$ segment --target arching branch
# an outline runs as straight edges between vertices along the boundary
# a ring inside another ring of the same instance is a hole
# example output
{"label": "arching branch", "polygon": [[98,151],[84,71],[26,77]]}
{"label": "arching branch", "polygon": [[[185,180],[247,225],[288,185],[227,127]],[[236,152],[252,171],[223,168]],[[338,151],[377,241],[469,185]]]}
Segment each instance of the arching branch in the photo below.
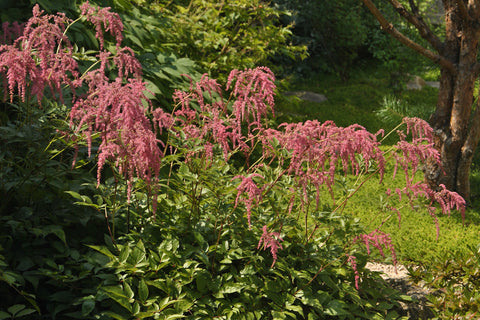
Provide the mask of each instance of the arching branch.
{"label": "arching branch", "polygon": [[[394,37],[403,44],[421,54],[434,62],[447,69],[453,74],[457,73],[456,69],[453,63],[441,55],[437,54],[413,41],[397,30],[383,15],[373,3],[371,0],[361,0],[379,22],[382,29],[383,29]],[[388,0],[391,1],[396,1],[394,0]]]}
{"label": "arching branch", "polygon": [[421,16],[420,16],[418,8],[413,1],[410,0],[410,5],[412,9],[412,12],[409,12],[401,3],[396,0],[388,0],[395,10],[410,23],[419,31],[420,35],[432,45],[438,52],[442,52],[443,46],[443,42],[434,34],[430,28],[425,22]]}

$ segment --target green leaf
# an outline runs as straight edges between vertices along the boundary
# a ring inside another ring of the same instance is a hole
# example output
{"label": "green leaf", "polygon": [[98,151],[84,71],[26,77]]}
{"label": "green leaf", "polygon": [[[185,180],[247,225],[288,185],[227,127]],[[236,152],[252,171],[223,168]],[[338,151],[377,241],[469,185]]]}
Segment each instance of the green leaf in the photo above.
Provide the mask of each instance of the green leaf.
{"label": "green leaf", "polygon": [[200,293],[205,294],[208,290],[208,284],[211,280],[207,272],[201,272],[203,273],[199,273],[196,278],[196,283],[197,289]]}
{"label": "green leaf", "polygon": [[7,310],[12,316],[16,316],[17,313],[22,310],[26,308],[26,306],[22,304],[17,304],[8,308]]}
{"label": "green leaf", "polygon": [[127,282],[124,282],[123,287],[124,285],[124,292],[126,296],[130,299],[133,299],[134,297],[134,293],[130,286]]}
{"label": "green leaf", "polygon": [[130,263],[133,265],[137,265],[143,261],[145,260],[146,254],[144,246],[142,241],[140,240],[130,254],[128,261]]}
{"label": "green leaf", "polygon": [[130,303],[130,298],[124,292],[124,291],[121,286],[107,286],[102,288],[103,291],[113,300],[119,304],[130,312],[132,311],[132,307]]}
{"label": "green leaf", "polygon": [[89,315],[93,310],[95,307],[95,300],[93,299],[87,299],[89,300],[85,300],[82,304],[82,315],[85,316]]}
{"label": "green leaf", "polygon": [[272,316],[272,318],[273,320],[277,320],[286,319],[287,318],[285,313],[283,312],[273,311],[271,312]]}
{"label": "green leaf", "polygon": [[46,234],[53,234],[57,236],[65,245],[67,245],[66,238],[64,231],[61,226],[54,225],[50,225],[43,227],[43,229]]}
{"label": "green leaf", "polygon": [[130,254],[131,250],[126,244],[121,250],[119,257],[119,259],[118,257],[120,263],[125,263],[127,260]]}
{"label": "green leaf", "polygon": [[296,312],[302,316],[303,319],[303,308],[301,306],[295,305],[286,305],[286,309]]}
{"label": "green leaf", "polygon": [[9,313],[2,311],[0,311],[0,320],[9,319],[11,319],[11,315]]}
{"label": "green leaf", "polygon": [[13,285],[18,281],[21,276],[11,271],[6,271],[0,274],[0,280],[3,280],[7,282],[8,284]]}
{"label": "green leaf", "polygon": [[245,287],[245,285],[241,283],[229,282],[225,284],[224,284],[219,292],[228,294],[232,293],[241,292]]}
{"label": "green leaf", "polygon": [[116,259],[116,256],[107,248],[102,246],[88,245],[87,246],[95,250],[112,259]]}
{"label": "green leaf", "polygon": [[144,279],[139,280],[138,293],[140,301],[145,302],[148,298],[149,292],[148,287]]}
{"label": "green leaf", "polygon": [[35,312],[36,312],[36,310],[28,308],[26,309],[25,309],[17,313],[15,316],[17,318],[31,314]]}
{"label": "green leaf", "polygon": [[85,203],[88,204],[93,204],[92,200],[87,196],[83,195],[80,195],[79,193],[72,191],[66,191],[64,192],[69,194],[76,199],[80,201],[79,204]]}
{"label": "green leaf", "polygon": [[345,302],[338,300],[333,300],[328,303],[328,304],[325,309],[325,314],[333,316],[338,316],[347,315],[350,313],[343,308],[348,308],[348,306]]}

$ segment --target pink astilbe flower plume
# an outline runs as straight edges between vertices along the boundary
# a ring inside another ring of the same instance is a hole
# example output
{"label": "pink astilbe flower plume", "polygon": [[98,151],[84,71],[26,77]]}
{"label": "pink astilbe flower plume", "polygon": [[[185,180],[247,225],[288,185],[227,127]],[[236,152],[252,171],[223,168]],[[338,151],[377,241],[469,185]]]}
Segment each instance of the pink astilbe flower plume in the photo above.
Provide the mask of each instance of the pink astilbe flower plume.
{"label": "pink astilbe flower plume", "polygon": [[175,90],[173,97],[174,101],[178,109],[174,111],[173,115],[177,130],[181,130],[182,134],[186,136],[185,146],[193,143],[200,148],[189,148],[197,150],[187,154],[187,159],[192,159],[196,153],[203,152],[207,159],[213,156],[214,145],[216,145],[223,151],[224,159],[227,160],[231,151],[237,149],[246,153],[250,149],[246,143],[247,138],[242,133],[241,129],[236,122],[227,111],[226,103],[223,98],[222,88],[215,79],[210,79],[205,73],[198,82],[195,82],[189,77],[191,81],[189,91]]}
{"label": "pink astilbe flower plume", "polygon": [[114,36],[116,40],[117,47],[119,47],[123,40],[123,36],[122,32],[124,27],[120,17],[118,14],[110,11],[111,7],[97,8],[89,4],[88,0],[80,6],[81,14],[86,17],[87,21],[91,22],[95,26],[96,32],[96,37],[99,41],[101,50],[104,46],[104,30]]}
{"label": "pink astilbe flower plume", "polygon": [[113,61],[116,66],[118,70],[118,78],[126,78],[131,75],[136,78],[140,78],[142,73],[142,67],[139,61],[135,57],[134,53],[132,49],[128,47],[121,47],[123,48],[118,48],[117,52],[113,59]]}
{"label": "pink astilbe flower plume", "polygon": [[436,202],[440,204],[443,214],[450,214],[452,209],[456,208],[455,209],[461,213],[463,221],[465,218],[465,214],[466,202],[463,197],[462,197],[457,193],[446,189],[445,185],[441,184],[440,185],[441,190],[434,193],[434,198]]}
{"label": "pink astilbe flower plume", "polygon": [[418,118],[413,117],[413,118],[406,117],[401,121],[407,125],[407,134],[411,133],[413,142],[415,143],[419,141],[426,141],[429,143],[433,143],[433,130],[429,124],[425,120]]}
{"label": "pink astilbe flower plume", "polygon": [[89,153],[91,146],[91,137],[94,132],[99,132],[102,140],[99,151],[97,179],[100,184],[101,171],[107,160],[111,160],[128,181],[128,196],[130,199],[131,186],[135,175],[150,183],[153,177],[157,177],[160,169],[160,162],[163,155],[150,122],[146,116],[142,101],[149,101],[144,94],[146,89],[144,83],[137,79],[129,79],[126,85],[118,79],[114,82],[109,82],[105,76],[96,71],[92,71],[87,78],[90,82],[91,92],[89,96],[76,102],[72,109],[70,116],[72,126],[76,128],[77,133],[83,131],[89,144]]}
{"label": "pink astilbe flower plume", "polygon": [[[436,213],[435,203],[439,204],[443,214],[450,214],[451,210],[455,208],[462,214],[464,220],[465,208],[465,200],[459,195],[446,189],[444,185],[440,185],[438,190],[434,190],[424,182],[414,182],[415,175],[422,165],[432,161],[441,167],[441,159],[439,151],[434,148],[433,137],[433,130],[426,121],[416,118],[404,118],[403,121],[407,126],[407,134],[411,133],[412,138],[411,142],[406,141],[406,136],[403,132],[399,132],[400,141],[395,145],[396,153],[394,153],[395,163],[394,178],[400,166],[403,170],[405,175],[406,183],[403,188],[396,188],[395,193],[401,201],[402,195],[406,195],[413,208],[413,201],[420,198],[426,199],[430,202],[425,205],[429,213],[434,219],[437,231],[437,240],[439,236],[439,225]],[[400,217],[398,209],[391,207],[397,214],[400,222]],[[386,194],[390,197],[393,193],[388,189]]]}
{"label": "pink astilbe flower plume", "polygon": [[367,169],[372,161],[377,163],[379,174],[383,177],[385,166],[385,159],[376,137],[382,132],[371,134],[359,125],[353,125],[345,128],[336,126],[332,121],[321,123],[315,120],[302,123],[296,123],[282,124],[283,132],[278,131],[266,130],[262,139],[264,156],[273,155],[277,145],[290,153],[288,173],[294,176],[303,195],[303,201],[307,201],[307,192],[308,186],[313,186],[317,192],[317,205],[321,186],[325,185],[331,192],[337,168],[339,161],[345,174],[351,172],[356,175],[360,174],[362,167]]}
{"label": "pink astilbe flower plume", "polygon": [[257,249],[261,248],[263,242],[263,250],[265,250],[269,247],[273,258],[273,262],[272,263],[271,268],[273,268],[277,260],[277,253],[279,249],[283,249],[282,244],[279,242],[283,241],[283,240],[278,232],[268,232],[268,228],[265,224],[263,227],[263,232],[258,244]]}
{"label": "pink astilbe flower plume", "polygon": [[360,277],[359,273],[357,269],[356,257],[352,255],[348,255],[347,253],[347,261],[351,266],[354,271],[355,277],[355,286],[358,291],[359,288],[359,283]]}
{"label": "pink astilbe flower plume", "polygon": [[392,260],[396,269],[397,262],[396,253],[389,234],[387,234],[377,229],[368,234],[363,234],[354,238],[354,243],[360,241],[364,243],[366,247],[368,255],[371,253],[371,246],[377,249],[383,258],[385,258],[384,248],[385,249],[389,250],[392,256]]}
{"label": "pink astilbe flower plume", "polygon": [[14,22],[11,23],[7,22],[2,23],[2,26],[0,36],[0,45],[3,44],[12,44],[14,40],[23,35],[23,32],[25,24],[14,21]]}
{"label": "pink astilbe flower plume", "polygon": [[26,101],[29,96],[36,96],[40,105],[43,96],[45,87],[49,87],[53,93],[59,93],[62,100],[62,94],[61,85],[67,84],[72,90],[77,84],[71,80],[78,77],[78,66],[72,55],[73,50],[69,39],[64,35],[65,25],[71,21],[62,12],[55,15],[46,15],[36,4],[33,9],[33,15],[24,26],[23,34],[10,45],[0,45],[0,76],[4,73],[5,83],[5,94],[9,93],[11,101],[16,89],[22,101]]}
{"label": "pink astilbe flower plume", "polygon": [[268,114],[269,109],[274,115],[274,92],[276,87],[274,83],[275,79],[274,75],[271,70],[265,67],[258,67],[254,69],[246,69],[245,71],[233,70],[228,77],[227,86],[227,90],[233,87],[232,93],[236,100],[233,105],[233,111],[238,128],[243,121],[254,122],[256,127],[261,128],[262,121]]}
{"label": "pink astilbe flower plume", "polygon": [[247,211],[247,216],[249,227],[251,227],[251,216],[252,208],[254,204],[259,204],[261,200],[262,196],[262,189],[257,186],[253,180],[254,177],[258,177],[263,179],[263,177],[259,174],[254,173],[247,177],[240,175],[235,176],[232,180],[238,179],[242,180],[237,189],[237,196],[235,202],[235,207],[237,207],[239,202],[243,202],[245,204]]}

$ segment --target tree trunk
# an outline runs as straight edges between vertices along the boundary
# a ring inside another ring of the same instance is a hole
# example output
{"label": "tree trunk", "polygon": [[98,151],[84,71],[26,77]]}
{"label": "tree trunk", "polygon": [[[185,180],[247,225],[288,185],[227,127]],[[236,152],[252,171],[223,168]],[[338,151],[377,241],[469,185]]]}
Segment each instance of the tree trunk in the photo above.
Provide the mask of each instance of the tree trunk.
{"label": "tree trunk", "polygon": [[470,168],[476,146],[478,142],[478,129],[472,127],[474,117],[472,118],[474,87],[475,81],[478,76],[477,65],[478,40],[479,32],[475,23],[465,18],[457,1],[453,0],[444,0],[446,37],[444,51],[439,53],[455,66],[455,74],[441,67],[441,76],[439,93],[436,111],[430,119],[430,123],[435,133],[435,146],[441,152],[442,168],[430,165],[426,167],[425,177],[430,186],[433,187],[443,184],[450,190],[454,190],[468,200],[470,193],[470,185],[469,180]]}
{"label": "tree trunk", "polygon": [[480,104],[479,100],[474,106],[474,86],[480,72],[480,65],[477,60],[480,32],[480,0],[442,0],[445,11],[445,40],[441,41],[431,30],[421,17],[418,8],[413,0],[409,0],[410,11],[396,0],[384,0],[390,3],[401,16],[418,29],[421,36],[431,44],[433,51],[416,43],[402,34],[380,13],[371,0],[361,0],[368,8],[380,23],[382,28],[402,43],[435,62],[441,67],[440,86],[437,105],[435,112],[430,119],[430,124],[434,130],[434,142],[441,155],[441,167],[430,161],[425,168],[425,179],[431,188],[438,188],[439,184],[444,184],[449,190],[456,191],[468,201],[470,194],[470,185],[469,181],[470,169],[474,153],[480,138]]}

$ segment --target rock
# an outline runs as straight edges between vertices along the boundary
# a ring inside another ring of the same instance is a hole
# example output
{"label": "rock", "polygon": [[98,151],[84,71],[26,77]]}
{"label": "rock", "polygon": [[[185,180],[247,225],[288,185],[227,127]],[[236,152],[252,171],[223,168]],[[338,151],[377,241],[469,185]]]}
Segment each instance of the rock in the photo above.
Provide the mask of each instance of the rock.
{"label": "rock", "polygon": [[420,77],[418,76],[413,76],[409,82],[406,85],[407,90],[420,90],[425,86],[428,84]]}
{"label": "rock", "polygon": [[289,91],[284,93],[284,95],[289,96],[296,96],[302,100],[307,101],[320,103],[328,100],[324,95],[318,93],[307,91]]}
{"label": "rock", "polygon": [[440,87],[440,82],[438,81],[426,81],[426,85],[431,87],[438,88]]}
{"label": "rock", "polygon": [[410,80],[406,85],[407,90],[420,90],[424,87],[427,86],[431,87],[438,88],[440,87],[440,83],[437,81],[426,81],[420,77],[418,76],[413,76]]}

